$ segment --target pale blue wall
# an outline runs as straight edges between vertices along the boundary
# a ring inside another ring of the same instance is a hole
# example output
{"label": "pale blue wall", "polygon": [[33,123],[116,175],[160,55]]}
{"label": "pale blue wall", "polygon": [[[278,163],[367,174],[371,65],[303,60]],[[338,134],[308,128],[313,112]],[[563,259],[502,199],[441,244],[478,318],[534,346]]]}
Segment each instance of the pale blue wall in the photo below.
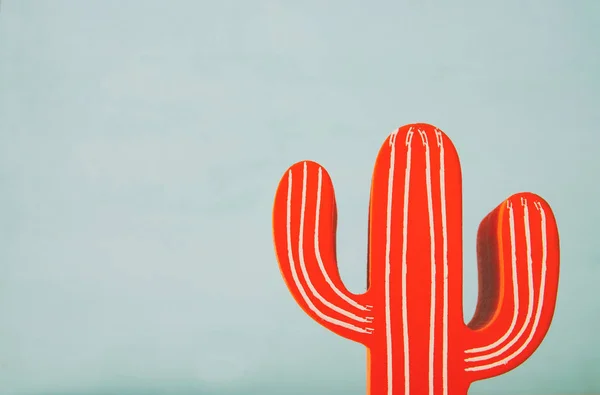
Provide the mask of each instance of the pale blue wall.
{"label": "pale blue wall", "polygon": [[508,375],[473,386],[472,394],[579,394],[600,392],[600,331],[599,175],[600,67],[600,9],[597,1],[379,1],[306,1],[3,0],[0,12],[0,393],[4,395],[73,391],[77,394],[153,394],[150,389],[176,395],[174,387],[225,394],[365,394],[365,349],[320,328],[296,306],[279,275],[271,243],[271,205],[276,184],[287,166],[301,159],[315,159],[327,167],[335,182],[339,206],[339,253],[342,276],[352,290],[361,291],[365,282],[366,220],[370,175],[377,150],[389,132],[403,124],[420,121],[436,124],[454,140],[461,156],[464,174],[466,315],[473,313],[476,291],[474,239],[479,220],[505,197],[529,189],[544,196],[554,208],[562,235],[562,275],[555,321],[543,345],[529,361]]}

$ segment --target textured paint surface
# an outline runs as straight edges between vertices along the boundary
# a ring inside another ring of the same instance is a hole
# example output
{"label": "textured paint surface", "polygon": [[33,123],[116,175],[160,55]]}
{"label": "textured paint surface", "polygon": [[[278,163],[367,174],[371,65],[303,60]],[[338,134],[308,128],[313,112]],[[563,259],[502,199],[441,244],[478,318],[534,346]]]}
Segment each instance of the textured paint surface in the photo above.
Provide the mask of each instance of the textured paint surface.
{"label": "textured paint surface", "polygon": [[462,188],[459,158],[453,144],[442,131],[427,123],[403,126],[389,136],[378,154],[372,181],[369,218],[368,287],[364,294],[352,295],[342,283],[338,273],[336,258],[336,228],[337,214],[333,184],[325,169],[315,162],[303,161],[292,166],[284,175],[277,190],[273,211],[273,236],[280,269],[288,287],[298,303],[312,318],[339,335],[363,344],[368,348],[368,394],[406,395],[410,394],[455,395],[465,394],[471,382],[505,373],[521,364],[536,350],[548,331],[555,309],[559,272],[559,242],[557,226],[551,208],[541,197],[531,193],[518,193],[505,200],[482,221],[478,234],[478,258],[480,277],[480,296],[474,318],[467,326],[463,320],[462,296]]}
{"label": "textured paint surface", "polygon": [[273,253],[271,227],[273,195],[283,171],[297,160],[317,159],[334,179],[338,210],[337,253],[340,275],[348,289],[359,294],[365,290],[369,191],[375,157],[387,133],[404,124],[425,120],[446,130],[459,151],[463,172],[463,283],[464,321],[473,317],[477,295],[476,231],[482,218],[504,198],[518,191],[533,190],[550,202],[559,224],[561,241],[560,291],[552,325],[540,348],[517,370],[472,384],[470,395],[531,395],[600,394],[600,299],[597,295],[600,255],[596,230],[600,221],[600,154],[600,50],[600,16],[598,0],[409,1],[307,0],[201,1],[197,0],[1,0],[0,19],[0,395],[178,395],[182,394],[287,395],[365,395],[365,347],[324,330],[297,307],[282,280]]}

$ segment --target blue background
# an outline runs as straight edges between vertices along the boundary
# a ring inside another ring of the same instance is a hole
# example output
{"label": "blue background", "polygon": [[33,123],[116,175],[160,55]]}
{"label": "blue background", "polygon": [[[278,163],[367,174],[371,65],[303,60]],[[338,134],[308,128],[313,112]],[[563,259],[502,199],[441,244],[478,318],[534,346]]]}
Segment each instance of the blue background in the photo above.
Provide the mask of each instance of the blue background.
{"label": "blue background", "polygon": [[461,156],[464,178],[465,320],[473,314],[476,298],[475,233],[482,217],[513,192],[532,191],[544,196],[555,210],[561,234],[562,274],[555,320],[542,346],[524,365],[506,375],[473,385],[471,394],[600,394],[599,207],[600,3],[596,1],[346,1],[3,0],[0,13],[0,394],[79,394],[365,394],[365,349],[322,329],[297,307],[281,279],[271,241],[271,207],[276,185],[288,165],[307,158],[321,162],[333,177],[339,204],[339,267],[345,283],[356,293],[364,290],[369,181],[376,153],[387,135],[403,123],[429,122],[443,129],[453,140]]}

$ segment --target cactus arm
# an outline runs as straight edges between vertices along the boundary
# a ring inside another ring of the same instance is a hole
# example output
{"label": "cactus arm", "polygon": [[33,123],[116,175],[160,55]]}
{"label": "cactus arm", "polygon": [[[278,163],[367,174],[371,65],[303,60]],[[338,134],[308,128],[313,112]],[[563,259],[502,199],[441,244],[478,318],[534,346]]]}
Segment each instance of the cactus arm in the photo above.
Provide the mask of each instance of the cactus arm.
{"label": "cactus arm", "polygon": [[364,295],[354,295],[344,287],[337,269],[335,250],[335,241],[336,211],[334,190],[330,177],[320,165],[314,162],[304,161],[291,166],[281,179],[276,193],[273,214],[273,234],[280,270],[288,288],[299,305],[306,313],[318,322],[335,333],[355,341],[364,342],[372,332],[371,306],[365,302]]}
{"label": "cactus arm", "polygon": [[478,255],[480,275],[480,290],[477,309],[472,321],[467,326],[467,345],[465,353],[465,371],[473,376],[473,380],[492,377],[514,369],[532,355],[542,341],[549,328],[555,308],[559,269],[559,240],[556,222],[550,206],[540,197],[531,193],[520,193],[512,196],[494,210],[483,220],[478,233]]}

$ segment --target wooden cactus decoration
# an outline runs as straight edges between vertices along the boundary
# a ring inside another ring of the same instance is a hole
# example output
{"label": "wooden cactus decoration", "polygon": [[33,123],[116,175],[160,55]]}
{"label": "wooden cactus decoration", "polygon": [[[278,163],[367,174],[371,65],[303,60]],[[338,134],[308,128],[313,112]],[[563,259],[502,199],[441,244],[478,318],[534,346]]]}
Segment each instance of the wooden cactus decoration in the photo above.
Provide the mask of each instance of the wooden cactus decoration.
{"label": "wooden cactus decoration", "polygon": [[273,215],[274,244],[281,271],[290,292],[304,311],[316,321],[337,334],[365,345],[368,349],[367,390],[369,395],[465,395],[471,382],[502,374],[520,365],[536,350],[550,327],[556,301],[559,271],[559,243],[557,227],[551,208],[541,197],[531,193],[519,193],[509,197],[484,218],[480,225],[477,238],[477,251],[479,271],[479,295],[475,315],[469,324],[464,324],[462,298],[462,190],[459,158],[453,144],[443,132],[428,124],[405,125],[390,135],[380,150],[375,165],[370,196],[368,246],[368,281],[366,293],[353,295],[342,284],[336,264],[336,206],[333,185],[328,173],[319,164],[309,161],[297,162],[286,171],[276,192]]}

